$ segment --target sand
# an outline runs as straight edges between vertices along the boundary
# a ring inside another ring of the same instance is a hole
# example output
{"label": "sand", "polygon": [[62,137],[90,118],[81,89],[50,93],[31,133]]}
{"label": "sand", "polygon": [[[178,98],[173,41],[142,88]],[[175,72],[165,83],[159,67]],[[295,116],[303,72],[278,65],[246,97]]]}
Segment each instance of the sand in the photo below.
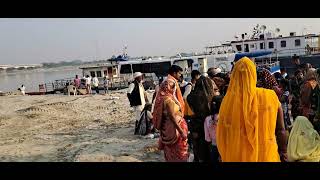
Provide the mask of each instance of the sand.
{"label": "sand", "polygon": [[38,162],[142,162],[164,162],[163,153],[157,149],[158,138],[152,139],[139,136],[133,135],[134,127],[134,115],[124,92],[114,92],[108,95],[95,95],[73,96],[60,95],[26,96],[17,95],[9,96],[0,96],[0,161],[6,161],[23,162],[27,161]]}

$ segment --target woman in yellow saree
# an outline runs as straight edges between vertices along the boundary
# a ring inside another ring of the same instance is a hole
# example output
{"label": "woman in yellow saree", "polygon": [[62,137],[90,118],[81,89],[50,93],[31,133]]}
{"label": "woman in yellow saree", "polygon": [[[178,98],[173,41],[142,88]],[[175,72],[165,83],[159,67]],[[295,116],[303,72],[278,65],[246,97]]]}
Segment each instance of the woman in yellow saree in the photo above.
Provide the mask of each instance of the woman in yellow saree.
{"label": "woman in yellow saree", "polygon": [[312,124],[306,117],[302,116],[298,116],[293,124],[293,127],[290,133],[288,144],[288,157],[289,161],[315,162],[320,162],[320,137],[317,131],[314,129]]}
{"label": "woman in yellow saree", "polygon": [[[217,140],[217,145],[221,158],[222,162],[279,162],[280,160],[279,152],[283,159],[286,159],[286,146],[287,138],[284,126],[283,115],[281,105],[275,92],[271,90],[256,87],[257,79],[256,66],[249,58],[245,57],[236,62],[232,72],[229,86],[226,94],[222,101],[217,128],[217,132],[216,136]],[[279,150],[278,149],[276,134],[278,138]]]}

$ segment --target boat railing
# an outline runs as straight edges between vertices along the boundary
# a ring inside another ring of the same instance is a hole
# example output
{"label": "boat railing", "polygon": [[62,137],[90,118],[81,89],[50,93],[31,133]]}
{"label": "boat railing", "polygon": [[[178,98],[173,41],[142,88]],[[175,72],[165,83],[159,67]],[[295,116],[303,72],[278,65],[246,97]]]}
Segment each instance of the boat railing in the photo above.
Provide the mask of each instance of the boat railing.
{"label": "boat railing", "polygon": [[306,52],[308,52],[306,48],[294,48],[296,49],[291,49],[277,50],[273,53],[277,54],[279,56],[284,56],[291,55],[289,56],[299,55],[303,55],[308,53]]}
{"label": "boat railing", "polygon": [[59,91],[63,91],[66,86],[69,82],[70,85],[73,81],[73,79],[71,78],[68,78],[64,79],[54,80],[53,82],[43,83],[45,84],[40,84],[39,87],[41,86],[41,88],[39,88],[39,91],[51,92]]}
{"label": "boat railing", "polygon": [[320,52],[320,47],[311,47],[307,49],[307,55],[319,54]]}
{"label": "boat railing", "polygon": [[109,86],[112,88],[119,89],[127,88],[128,86],[128,80],[124,77],[112,77],[110,80]]}
{"label": "boat railing", "polygon": [[73,81],[73,79],[71,78],[67,78],[65,79],[55,80],[53,84],[54,90],[60,90],[65,88],[68,82],[70,85]]}

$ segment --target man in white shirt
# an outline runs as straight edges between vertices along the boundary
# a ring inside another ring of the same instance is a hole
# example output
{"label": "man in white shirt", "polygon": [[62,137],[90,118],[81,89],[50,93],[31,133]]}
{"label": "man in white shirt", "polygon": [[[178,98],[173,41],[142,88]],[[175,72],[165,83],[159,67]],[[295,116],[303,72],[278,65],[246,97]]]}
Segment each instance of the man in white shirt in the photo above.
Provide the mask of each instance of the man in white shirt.
{"label": "man in white shirt", "polygon": [[193,70],[191,73],[191,82],[186,85],[185,88],[183,96],[183,98],[186,102],[187,101],[187,97],[190,93],[194,87],[195,84],[198,79],[200,78],[201,74],[198,70]]}
{"label": "man in white shirt", "polygon": [[147,96],[142,83],[142,78],[143,74],[141,72],[137,72],[135,73],[134,73],[133,77],[135,80],[129,86],[127,94],[128,98],[130,102],[130,106],[134,108],[136,117],[135,115],[136,122],[138,122],[140,118],[140,115],[145,105],[148,100]]}
{"label": "man in white shirt", "polygon": [[23,96],[24,94],[25,96],[25,86],[23,84],[20,89],[20,90]]}
{"label": "man in white shirt", "polygon": [[84,78],[86,82],[86,85],[87,93],[90,94],[92,93],[91,88],[91,77],[88,75],[87,74],[85,78]]}
{"label": "man in white shirt", "polygon": [[96,90],[96,94],[99,94],[99,86],[98,88],[99,84],[99,81],[97,77],[95,76],[93,76],[92,83],[95,90]]}

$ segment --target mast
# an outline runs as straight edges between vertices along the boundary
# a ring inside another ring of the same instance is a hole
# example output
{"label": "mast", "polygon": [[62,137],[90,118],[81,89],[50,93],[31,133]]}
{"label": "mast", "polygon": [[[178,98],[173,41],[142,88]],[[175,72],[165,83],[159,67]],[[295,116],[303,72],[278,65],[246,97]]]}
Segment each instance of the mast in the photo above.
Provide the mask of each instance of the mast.
{"label": "mast", "polygon": [[125,45],[123,51],[123,56],[126,57],[127,55],[127,45]]}

